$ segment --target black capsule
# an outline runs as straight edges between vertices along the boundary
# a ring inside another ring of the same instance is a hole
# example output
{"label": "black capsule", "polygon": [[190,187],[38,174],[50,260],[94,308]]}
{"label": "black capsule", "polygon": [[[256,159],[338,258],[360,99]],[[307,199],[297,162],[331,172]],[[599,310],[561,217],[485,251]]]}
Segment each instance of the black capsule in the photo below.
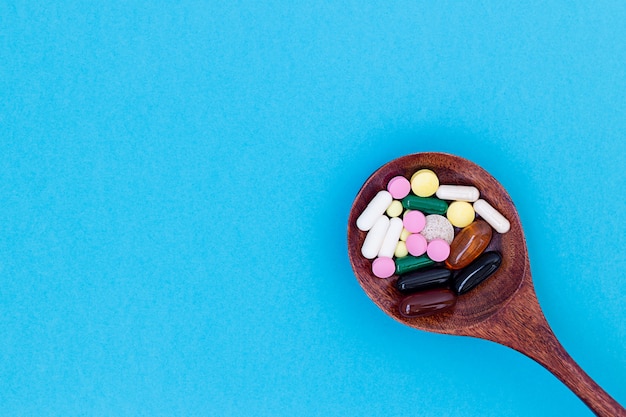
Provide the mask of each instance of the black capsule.
{"label": "black capsule", "polygon": [[415,292],[434,287],[443,286],[448,285],[452,272],[445,268],[434,268],[432,269],[416,271],[400,276],[396,282],[396,288],[403,293]]}
{"label": "black capsule", "polygon": [[491,276],[499,267],[502,260],[501,255],[497,252],[488,252],[483,254],[470,264],[455,275],[452,280],[452,288],[460,295],[469,291]]}

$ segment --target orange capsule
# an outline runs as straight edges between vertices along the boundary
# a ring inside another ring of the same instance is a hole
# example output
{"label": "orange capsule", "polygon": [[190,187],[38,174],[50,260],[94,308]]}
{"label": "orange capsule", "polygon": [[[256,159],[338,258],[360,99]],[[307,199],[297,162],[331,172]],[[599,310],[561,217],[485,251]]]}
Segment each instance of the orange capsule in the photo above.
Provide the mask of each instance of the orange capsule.
{"label": "orange capsule", "polygon": [[450,247],[450,254],[445,263],[448,268],[455,270],[464,268],[479,256],[488,246],[492,237],[492,229],[489,224],[482,220],[477,220],[461,230],[455,237]]}

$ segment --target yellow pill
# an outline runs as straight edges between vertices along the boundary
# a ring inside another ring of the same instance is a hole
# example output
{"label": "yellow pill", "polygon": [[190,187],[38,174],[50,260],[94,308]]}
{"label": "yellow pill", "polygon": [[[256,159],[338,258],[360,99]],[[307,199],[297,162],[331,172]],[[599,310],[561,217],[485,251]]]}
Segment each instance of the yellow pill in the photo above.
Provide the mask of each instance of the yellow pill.
{"label": "yellow pill", "polygon": [[414,174],[411,178],[411,188],[414,194],[420,197],[429,197],[436,193],[439,186],[439,182],[438,178],[434,172],[428,169],[421,169]]}
{"label": "yellow pill", "polygon": [[452,225],[456,227],[463,228],[467,226],[473,222],[475,218],[475,212],[471,204],[467,202],[463,201],[455,201],[449,205],[446,216]]}
{"label": "yellow pill", "polygon": [[403,229],[400,236],[400,240],[402,241],[406,241],[407,237],[411,234],[407,229],[403,228]]}
{"label": "yellow pill", "polygon": [[397,245],[394,253],[395,257],[400,258],[408,256],[408,252],[405,241],[399,241]]}
{"label": "yellow pill", "polygon": [[397,200],[393,200],[389,207],[387,208],[386,213],[389,217],[397,217],[401,215],[403,211],[403,207],[401,202]]}

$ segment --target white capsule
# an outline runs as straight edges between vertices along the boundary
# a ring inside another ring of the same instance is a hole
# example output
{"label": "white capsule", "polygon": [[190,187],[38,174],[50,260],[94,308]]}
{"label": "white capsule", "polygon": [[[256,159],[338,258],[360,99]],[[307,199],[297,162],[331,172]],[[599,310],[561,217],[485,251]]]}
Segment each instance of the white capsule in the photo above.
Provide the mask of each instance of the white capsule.
{"label": "white capsule", "polygon": [[367,259],[373,259],[377,256],[382,244],[389,226],[389,218],[381,214],[377,219],[372,227],[368,232],[364,240],[361,251],[363,256]]}
{"label": "white capsule", "polygon": [[485,221],[491,225],[496,232],[503,234],[509,231],[510,227],[509,221],[500,213],[487,202],[482,199],[478,199],[473,205],[475,212],[482,217]]}
{"label": "white capsule", "polygon": [[403,221],[399,218],[395,217],[390,219],[389,225],[384,238],[380,249],[378,253],[378,257],[387,257],[392,258],[393,256],[403,228]]}
{"label": "white capsule", "polygon": [[363,231],[367,231],[371,229],[380,216],[383,215],[393,200],[391,195],[388,191],[382,190],[372,199],[361,215],[356,219],[356,227]]}
{"label": "white capsule", "polygon": [[440,185],[436,192],[436,196],[440,199],[445,200],[474,202],[479,199],[480,194],[478,189],[473,186],[449,185]]}

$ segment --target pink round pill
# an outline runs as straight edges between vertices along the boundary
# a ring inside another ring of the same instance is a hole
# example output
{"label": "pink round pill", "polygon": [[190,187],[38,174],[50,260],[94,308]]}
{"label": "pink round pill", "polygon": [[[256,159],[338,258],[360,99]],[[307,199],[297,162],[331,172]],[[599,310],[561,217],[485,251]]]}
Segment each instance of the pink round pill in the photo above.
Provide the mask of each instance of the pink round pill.
{"label": "pink round pill", "polygon": [[426,222],[425,215],[421,212],[416,210],[412,210],[404,214],[403,219],[403,225],[405,229],[412,233],[418,233],[422,231],[425,226]]}
{"label": "pink round pill", "polygon": [[427,250],[427,254],[429,258],[436,262],[441,262],[445,261],[448,257],[450,253],[450,246],[445,240],[441,239],[434,239],[428,243]]}
{"label": "pink round pill", "polygon": [[372,267],[372,271],[376,277],[381,278],[388,278],[392,276],[395,272],[396,267],[394,262],[392,258],[386,257],[377,257],[373,262]]}
{"label": "pink round pill", "polygon": [[407,250],[411,255],[415,256],[419,256],[424,254],[427,250],[427,242],[425,238],[420,234],[412,234],[407,237],[405,244],[406,243]]}
{"label": "pink round pill", "polygon": [[408,179],[402,176],[396,176],[390,180],[388,184],[387,189],[394,199],[401,199],[407,196],[411,189],[411,185]]}

